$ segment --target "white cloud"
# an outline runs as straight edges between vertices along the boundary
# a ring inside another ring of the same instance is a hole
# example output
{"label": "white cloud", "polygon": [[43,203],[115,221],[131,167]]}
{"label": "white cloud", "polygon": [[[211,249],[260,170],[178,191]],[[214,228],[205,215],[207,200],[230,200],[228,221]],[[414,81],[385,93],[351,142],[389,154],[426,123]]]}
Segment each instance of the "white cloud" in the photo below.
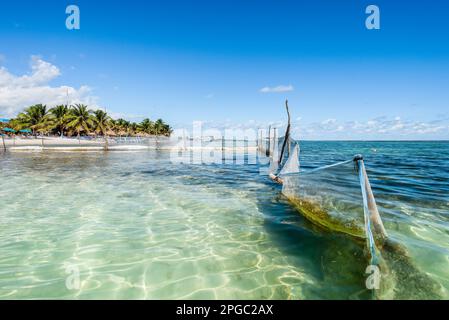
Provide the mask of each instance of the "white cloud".
{"label": "white cloud", "polygon": [[[138,122],[144,119],[144,118],[148,118],[148,115],[140,114],[124,113],[120,112],[116,112],[106,109],[107,110],[106,111],[110,117],[111,116],[114,119],[124,119],[130,121]],[[101,108],[103,110],[105,110],[105,109]],[[96,108],[91,108],[94,109]]]}
{"label": "white cloud", "polygon": [[[404,140],[422,139],[426,140],[437,139],[449,139],[449,119],[429,121],[428,122],[407,120],[402,118],[398,119],[394,117],[378,117],[378,118],[361,121],[354,120],[340,121],[336,119],[327,119],[317,122],[306,122],[303,118],[292,122],[291,133],[293,138],[297,139],[324,140]],[[273,128],[277,128],[279,136],[283,136],[286,126],[285,119],[276,121],[260,121],[251,119],[246,121],[237,123],[228,119],[229,120],[211,121],[202,121],[202,127],[204,130],[209,129],[214,129],[224,133],[226,129],[237,130],[243,130],[252,129],[256,131],[260,129],[268,130],[269,124]],[[190,130],[193,124],[179,123],[180,124],[173,123],[174,128],[185,128]]]}
{"label": "white cloud", "polygon": [[294,90],[294,87],[291,85],[278,85],[280,86],[272,87],[267,87],[269,86],[264,87],[259,90],[262,93],[276,93],[289,92]]}
{"label": "white cloud", "polygon": [[331,118],[333,119],[327,119],[321,122],[322,125],[332,125],[336,123],[337,121],[338,120]]}
{"label": "white cloud", "polygon": [[347,121],[341,122],[335,119],[328,119],[320,122],[310,123],[306,123],[294,129],[295,135],[304,139],[353,139],[357,140],[364,139],[383,139],[388,140],[393,139],[445,139],[449,138],[449,120],[439,121],[428,121],[428,122],[408,120],[397,117],[392,118],[384,117],[380,117],[375,119],[371,119],[365,122],[359,121]]}
{"label": "white cloud", "polygon": [[69,103],[84,103],[96,108],[96,97],[92,96],[91,90],[88,86],[84,85],[77,89],[70,86],[51,86],[50,82],[61,75],[59,68],[52,64],[43,60],[37,56],[31,56],[31,72],[27,74],[18,76],[11,73],[3,66],[0,67],[0,114],[7,116],[13,116],[28,106],[39,103],[45,104],[49,106],[53,106],[59,104],[63,104],[67,102],[67,92],[69,97]]}

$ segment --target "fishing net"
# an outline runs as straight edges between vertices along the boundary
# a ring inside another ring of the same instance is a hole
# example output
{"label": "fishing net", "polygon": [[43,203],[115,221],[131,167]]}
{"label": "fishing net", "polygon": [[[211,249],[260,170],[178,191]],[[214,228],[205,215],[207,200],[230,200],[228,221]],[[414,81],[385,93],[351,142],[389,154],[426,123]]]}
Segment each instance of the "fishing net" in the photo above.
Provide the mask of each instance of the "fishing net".
{"label": "fishing net", "polygon": [[368,265],[365,271],[368,275],[365,284],[374,299],[404,299],[428,297],[437,298],[441,297],[441,285],[426,274],[419,271],[409,256],[405,247],[401,244],[388,237],[382,222],[371,187],[362,155],[357,155],[352,158],[311,169],[300,168],[300,147],[298,142],[290,138],[288,127],[285,136],[278,139],[276,130],[269,130],[270,134],[264,140],[261,133],[258,143],[259,150],[269,158],[268,174],[272,180],[282,185],[282,193],[299,212],[314,224],[330,231],[347,234],[361,244],[365,243],[366,253]]}
{"label": "fishing net", "polygon": [[[282,192],[303,215],[313,222],[328,229],[341,232],[346,233],[359,238],[364,238],[364,230],[363,226],[364,216],[362,204],[363,202],[357,175],[354,171],[353,161],[349,161],[333,166],[320,168],[319,170],[304,171],[291,173],[283,167],[279,175],[283,181],[282,188]],[[291,167],[293,166],[289,162],[290,156],[286,163]]]}
{"label": "fishing net", "polygon": [[354,158],[308,170],[300,169],[300,162],[299,157],[300,147],[298,142],[288,138],[288,142],[284,145],[283,138],[279,139],[274,133],[268,140],[270,147],[266,148],[270,161],[269,173],[273,176],[279,178],[282,184],[282,193],[300,213],[312,222],[328,230],[344,233],[366,242],[371,264],[378,264],[379,258],[378,246],[381,246],[386,238],[386,233],[379,215],[362,157],[357,155]]}

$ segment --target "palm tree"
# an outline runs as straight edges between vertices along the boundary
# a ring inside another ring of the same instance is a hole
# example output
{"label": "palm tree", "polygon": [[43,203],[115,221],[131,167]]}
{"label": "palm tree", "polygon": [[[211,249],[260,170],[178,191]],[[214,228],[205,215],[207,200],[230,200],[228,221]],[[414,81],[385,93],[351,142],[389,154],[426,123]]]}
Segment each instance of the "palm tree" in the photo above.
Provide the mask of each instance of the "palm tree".
{"label": "palm tree", "polygon": [[33,130],[33,136],[37,130],[42,132],[47,131],[51,124],[49,113],[46,106],[47,105],[38,104],[29,107],[17,116],[17,122],[19,126],[23,128],[27,127]]}
{"label": "palm tree", "polygon": [[161,134],[164,127],[164,123],[162,119],[159,119],[154,123],[154,127],[156,135],[157,135]]}
{"label": "palm tree", "polygon": [[129,122],[121,118],[120,118],[115,121],[116,123],[118,133],[121,135],[124,133],[128,133]]}
{"label": "palm tree", "polygon": [[153,129],[153,123],[150,119],[146,118],[139,124],[139,128],[141,132],[148,134],[151,134]]}
{"label": "palm tree", "polygon": [[89,133],[90,128],[93,126],[93,122],[90,116],[90,112],[87,106],[82,104],[77,104],[71,108],[69,118],[68,116],[69,121],[67,125],[68,128],[76,132],[78,137],[79,142],[80,144],[80,133],[83,131]]}
{"label": "palm tree", "polygon": [[96,132],[102,135],[106,135],[107,131],[110,129],[111,125],[110,120],[111,122],[111,119],[107,113],[102,110],[96,110],[93,112],[93,116],[92,118],[95,129]]}
{"label": "palm tree", "polygon": [[164,124],[163,129],[164,135],[169,136],[170,136],[173,130],[172,129],[168,124]]}
{"label": "palm tree", "polygon": [[158,119],[157,124],[157,130],[158,134],[159,134],[167,136],[171,136],[169,135],[173,132],[172,131],[171,127],[167,124],[161,119]]}
{"label": "palm tree", "polygon": [[120,130],[120,126],[119,125],[118,120],[113,119],[111,118],[109,122],[110,128],[114,133],[116,135],[118,135]]}
{"label": "palm tree", "polygon": [[66,128],[69,118],[69,107],[66,105],[59,105],[49,110],[50,111],[54,124],[62,138],[64,131]]}
{"label": "palm tree", "polygon": [[96,110],[93,112],[93,116],[92,118],[95,129],[95,132],[100,134],[104,137],[105,141],[105,147],[106,151],[108,149],[108,145],[107,132],[109,130],[110,126],[110,122],[111,118],[109,117],[105,111],[100,110]]}
{"label": "palm tree", "polygon": [[[61,105],[56,106],[48,111],[46,106],[41,104],[37,104],[27,108],[14,119],[11,119],[8,126],[18,131],[25,128],[32,129],[34,135],[38,132],[48,132],[59,133],[62,137],[65,132],[71,135],[76,132],[80,144],[80,133],[88,134],[93,131],[104,136],[106,149],[108,144],[107,136],[110,129],[116,134],[121,135],[134,136],[140,133],[155,135],[162,135],[169,136],[173,130],[161,118],[154,122],[147,118],[138,124],[122,119],[113,120],[105,111],[99,110],[93,111],[89,110],[87,106],[82,104],[77,104],[73,106]],[[1,127],[6,125],[0,123]]]}
{"label": "palm tree", "polygon": [[128,126],[128,130],[131,135],[134,135],[138,133],[139,125],[137,123],[133,122],[131,123],[127,123],[129,124]]}

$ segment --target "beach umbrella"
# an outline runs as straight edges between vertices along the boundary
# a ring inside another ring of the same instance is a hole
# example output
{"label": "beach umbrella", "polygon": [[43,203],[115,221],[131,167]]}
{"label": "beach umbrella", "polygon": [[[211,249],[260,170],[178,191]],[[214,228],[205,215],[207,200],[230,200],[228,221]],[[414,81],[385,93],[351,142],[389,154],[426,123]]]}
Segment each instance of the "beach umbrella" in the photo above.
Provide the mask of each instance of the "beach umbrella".
{"label": "beach umbrella", "polygon": [[21,129],[23,130],[19,130],[19,132],[24,133],[32,133],[32,130],[28,129]]}
{"label": "beach umbrella", "polygon": [[17,131],[11,128],[3,128],[2,130],[5,132],[9,132],[14,133]]}

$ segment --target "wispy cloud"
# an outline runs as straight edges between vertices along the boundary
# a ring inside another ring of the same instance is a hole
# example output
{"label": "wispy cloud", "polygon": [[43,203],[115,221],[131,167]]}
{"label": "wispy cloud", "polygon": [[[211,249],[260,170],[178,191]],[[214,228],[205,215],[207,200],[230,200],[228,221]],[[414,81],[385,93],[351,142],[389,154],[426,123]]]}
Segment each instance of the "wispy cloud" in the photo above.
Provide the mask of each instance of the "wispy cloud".
{"label": "wispy cloud", "polygon": [[67,102],[67,92],[69,96],[69,102],[74,103],[85,103],[95,108],[97,98],[93,96],[91,90],[88,86],[84,85],[78,88],[64,85],[55,87],[50,85],[51,81],[59,77],[61,73],[59,68],[37,56],[31,56],[31,71],[23,75],[15,75],[9,72],[4,66],[0,66],[0,114],[8,116],[13,116],[24,108],[33,104],[42,103],[51,106],[62,104]]}
{"label": "wispy cloud", "polygon": [[[398,117],[379,117],[365,121],[353,120],[340,120],[332,118],[316,122],[305,122],[303,118],[298,117],[292,121],[292,126],[291,131],[293,138],[301,140],[415,140],[449,139],[449,119],[442,121],[417,121],[405,119]],[[263,129],[267,131],[269,126],[272,128],[277,128],[280,137],[284,134],[286,126],[285,120],[265,121],[249,120],[238,123],[230,120],[222,120],[218,121],[202,121],[202,127],[205,131],[213,129],[223,133],[227,130],[245,130],[252,129],[255,133],[259,129]],[[182,128],[191,129],[192,124],[175,124],[174,128]]]}
{"label": "wispy cloud", "polygon": [[278,85],[280,86],[271,87],[267,87],[269,86],[264,87],[259,90],[262,93],[278,93],[289,92],[294,90],[294,87],[291,85]]}
{"label": "wispy cloud", "polygon": [[148,117],[148,115],[140,114],[125,113],[119,112],[115,112],[110,110],[106,110],[109,116],[110,116],[114,119],[124,119],[130,121],[134,121],[138,122]]}
{"label": "wispy cloud", "polygon": [[329,119],[319,122],[302,124],[299,126],[294,126],[294,134],[298,137],[305,139],[352,139],[356,140],[367,139],[393,140],[398,139],[445,139],[449,138],[449,121],[418,121],[403,119],[399,117],[390,118],[386,117],[379,117],[366,121],[351,120],[343,121],[339,121],[336,119]]}

